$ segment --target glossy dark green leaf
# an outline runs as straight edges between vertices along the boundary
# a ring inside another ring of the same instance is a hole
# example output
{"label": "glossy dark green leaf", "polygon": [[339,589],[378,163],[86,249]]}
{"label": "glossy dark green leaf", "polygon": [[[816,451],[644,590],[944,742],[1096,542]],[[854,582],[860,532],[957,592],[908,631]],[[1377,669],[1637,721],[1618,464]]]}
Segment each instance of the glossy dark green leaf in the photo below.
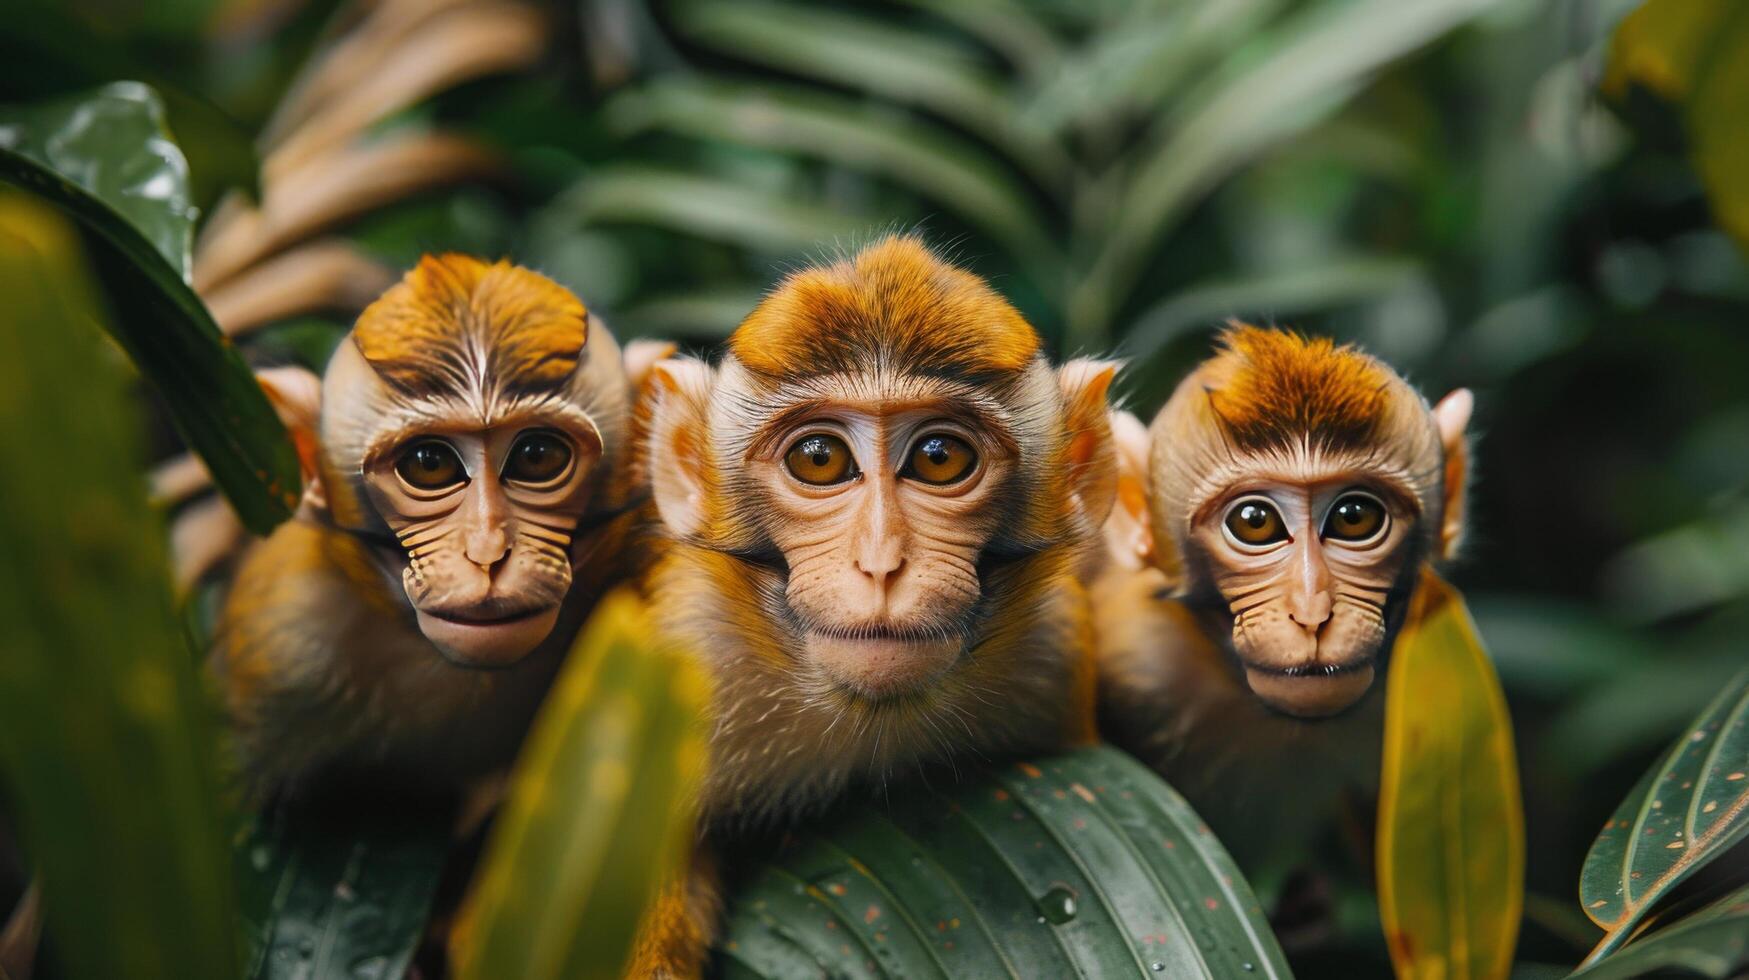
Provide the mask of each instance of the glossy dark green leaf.
{"label": "glossy dark green leaf", "polygon": [[125,220],[136,232],[145,237],[170,266],[185,280],[190,273],[193,227],[197,213],[189,198],[187,163],[179,147],[170,138],[160,97],[142,83],[120,82],[74,97],[36,104],[9,107],[0,112],[0,149],[29,159],[74,184]]}
{"label": "glossy dark green leaf", "polygon": [[1288,977],[1290,972],[1252,892],[1224,850],[1182,798],[1141,765],[1113,748],[1097,747],[982,774],[946,791],[914,783],[891,796],[890,813],[864,806],[809,831],[763,864],[733,899],[717,956],[725,975],[775,978],[820,975],[866,977]]}
{"label": "glossy dark green leaf", "polygon": [[1749,836],[1749,672],[1742,672],[1716,698],[1627,797],[1605,825],[1586,858],[1580,880],[1580,900],[1590,918],[1607,932],[1586,963],[1594,963],[1627,941],[1652,906],[1696,870]]}
{"label": "glossy dark green leaf", "polygon": [[79,223],[91,262],[116,314],[104,324],[163,398],[181,435],[206,463],[216,483],[249,529],[263,534],[289,515],[301,492],[297,455],[269,401],[185,280],[191,217],[185,184],[186,166],[163,130],[161,107],[151,90],[137,83],[116,83],[80,99],[0,112],[0,181],[17,185],[55,205]]}
{"label": "glossy dark green leaf", "polygon": [[536,722],[514,776],[510,801],[499,817],[467,905],[453,936],[453,962],[458,980],[550,980],[619,976],[632,947],[644,908],[683,858],[695,825],[688,800],[704,767],[707,751],[703,720],[711,688],[697,660],[648,641],[652,634],[647,611],[631,592],[620,592],[602,601],[570,656]]}
{"label": "glossy dark green leaf", "polygon": [[251,820],[236,849],[242,923],[249,951],[244,975],[250,980],[397,980],[404,974],[422,940],[451,841],[454,813],[450,806],[410,806],[392,808],[373,807],[337,812],[331,807],[277,807]]}
{"label": "glossy dark green leaf", "polygon": [[4,655],[0,655],[0,769],[26,845],[42,876],[49,934],[66,977],[76,980],[227,980],[236,974],[231,888],[209,710],[171,603],[162,524],[147,502],[136,413],[122,368],[103,343],[97,326],[106,316],[94,296],[73,223],[34,197],[0,187],[0,437],[0,495],[8,512],[0,527],[0,620],[5,623]]}
{"label": "glossy dark green leaf", "polygon": [[252,134],[215,105],[177,85],[138,58],[103,30],[94,29],[67,4],[52,0],[27,0],[29,11],[10,18],[6,31],[0,31],[0,64],[5,64],[6,91],[11,99],[40,100],[67,96],[121,79],[135,79],[148,84],[162,97],[170,130],[189,162],[189,183],[192,201],[201,208],[212,207],[226,189],[240,189],[253,198],[258,196],[259,163]]}
{"label": "glossy dark green leaf", "polygon": [[1741,971],[1749,967],[1749,888],[1744,888],[1663,928],[1637,939],[1613,954],[1573,975],[1584,980],[1631,980],[1680,969],[1684,974],[1719,980],[1742,976]]}

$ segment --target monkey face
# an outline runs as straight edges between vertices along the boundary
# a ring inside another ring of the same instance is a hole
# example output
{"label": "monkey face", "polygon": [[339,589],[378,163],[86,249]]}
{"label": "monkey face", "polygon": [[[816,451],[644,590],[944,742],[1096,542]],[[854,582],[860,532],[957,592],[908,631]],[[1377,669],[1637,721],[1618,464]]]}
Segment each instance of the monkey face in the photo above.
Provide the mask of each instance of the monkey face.
{"label": "monkey face", "polygon": [[538,646],[552,630],[571,583],[570,540],[589,495],[588,475],[601,454],[601,441],[592,426],[569,418],[532,417],[483,428],[422,425],[398,435],[365,461],[364,478],[370,499],[398,539],[406,556],[400,577],[422,633],[454,664],[472,667],[504,667],[516,663]]}
{"label": "monkey face", "polygon": [[861,698],[877,700],[916,691],[954,667],[974,638],[974,618],[982,592],[977,560],[995,531],[990,498],[1012,467],[1011,455],[978,416],[945,403],[830,400],[817,403],[773,429],[750,461],[750,474],[771,506],[766,526],[789,571],[782,595],[787,614],[800,636],[800,654],[832,686]]}
{"label": "monkey face", "polygon": [[1409,497],[1350,475],[1310,482],[1264,481],[1242,484],[1202,507],[1191,529],[1192,542],[1206,561],[1209,578],[1231,614],[1233,644],[1252,692],[1273,708],[1295,716],[1320,717],[1338,713],[1362,698],[1373,681],[1376,661],[1388,633],[1387,606],[1409,563],[1416,511]]}

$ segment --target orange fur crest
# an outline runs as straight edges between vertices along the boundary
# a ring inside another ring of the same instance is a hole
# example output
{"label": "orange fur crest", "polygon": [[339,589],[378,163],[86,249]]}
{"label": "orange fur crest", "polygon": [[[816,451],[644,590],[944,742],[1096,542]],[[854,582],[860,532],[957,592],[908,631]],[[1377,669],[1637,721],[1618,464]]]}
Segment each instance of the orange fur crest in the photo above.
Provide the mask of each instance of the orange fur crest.
{"label": "orange fur crest", "polygon": [[1346,449],[1368,444],[1383,424],[1391,402],[1389,369],[1351,345],[1338,346],[1328,338],[1309,338],[1293,332],[1255,327],[1235,321],[1220,337],[1221,351],[1211,362],[1207,386],[1210,406],[1240,449],[1254,451],[1289,446],[1308,439],[1327,448]]}
{"label": "orange fur crest", "polygon": [[427,255],[401,281],[363,311],[354,329],[354,339],[361,354],[384,379],[404,392],[423,395],[481,390],[489,384],[500,390],[539,390],[560,386],[574,373],[587,338],[587,313],[581,301],[562,286],[537,273],[502,260],[492,264],[459,254]]}
{"label": "orange fur crest", "polygon": [[733,356],[753,373],[769,378],[848,372],[876,365],[909,373],[977,379],[1021,372],[1041,350],[1038,335],[1021,315],[978,276],[945,263],[914,236],[889,236],[861,250],[854,258],[792,274],[750,314],[728,341]]}

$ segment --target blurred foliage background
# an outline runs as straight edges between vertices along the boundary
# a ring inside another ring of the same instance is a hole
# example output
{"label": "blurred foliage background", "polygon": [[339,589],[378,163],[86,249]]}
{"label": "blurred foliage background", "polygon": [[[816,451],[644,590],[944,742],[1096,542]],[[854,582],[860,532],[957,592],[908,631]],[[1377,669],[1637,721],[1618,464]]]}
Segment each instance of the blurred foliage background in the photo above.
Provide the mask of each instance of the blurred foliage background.
{"label": "blurred foliage background", "polygon": [[[1478,397],[1477,475],[1468,553],[1456,570],[1502,673],[1517,723],[1528,811],[1530,900],[1523,950],[1561,962],[1596,939],[1571,897],[1585,847],[1642,770],[1740,665],[1749,609],[1749,263],[1722,225],[1718,181],[1747,150],[1706,142],[1683,100],[1706,61],[1698,35],[1676,66],[1628,58],[1606,82],[1612,33],[1633,0],[867,0],[588,0],[543,4],[490,0],[68,0],[23,0],[0,43],[0,103],[35,100],[127,77],[161,89],[208,222],[194,260],[194,285],[256,360],[321,361],[362,299],[337,288],[319,314],[227,316],[220,240],[256,193],[255,233],[279,245],[307,235],[386,276],[430,249],[510,255],[574,287],[622,336],[660,335],[705,348],[726,334],[781,271],[893,228],[918,228],[1011,296],[1059,353],[1112,352],[1131,360],[1120,386],[1132,409],[1151,414],[1229,315],[1355,340],[1407,372],[1430,397],[1467,385]],[[329,38],[359,40],[338,103],[355,111],[329,139],[276,140],[298,109],[298,72]],[[1706,37],[1745,31],[1742,12],[1719,10]],[[321,180],[367,187],[346,207]],[[328,178],[309,178],[309,161],[328,160]],[[1745,84],[1724,97],[1743,110]]]}

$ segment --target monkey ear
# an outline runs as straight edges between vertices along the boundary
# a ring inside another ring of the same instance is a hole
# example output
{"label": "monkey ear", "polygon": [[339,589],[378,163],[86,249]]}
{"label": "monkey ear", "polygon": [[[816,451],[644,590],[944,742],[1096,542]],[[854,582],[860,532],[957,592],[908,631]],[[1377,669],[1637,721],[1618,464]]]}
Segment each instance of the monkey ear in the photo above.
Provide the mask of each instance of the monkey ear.
{"label": "monkey ear", "polygon": [[1120,362],[1082,358],[1069,361],[1057,370],[1058,379],[1065,406],[1065,424],[1068,436],[1067,458],[1069,487],[1073,503],[1091,527],[1097,528],[1107,519],[1117,493],[1118,468],[1107,399],[1109,389]]}
{"label": "monkey ear", "polygon": [[1448,559],[1454,556],[1461,541],[1465,522],[1466,486],[1468,475],[1468,447],[1465,434],[1474,407],[1474,397],[1468,389],[1459,388],[1446,395],[1432,410],[1442,444],[1444,456],[1444,496],[1443,517],[1438,543],[1440,559]]}
{"label": "monkey ear", "polygon": [[676,537],[689,537],[705,526],[707,501],[711,498],[711,472],[708,462],[709,396],[714,385],[715,371],[708,363],[691,358],[660,359],[651,364],[648,396],[651,400],[651,428],[647,451],[652,494],[661,518]]}
{"label": "monkey ear", "polygon": [[326,509],[326,497],[320,479],[318,462],[319,450],[318,438],[322,388],[321,378],[304,368],[293,365],[263,369],[255,373],[257,380],[287,430],[296,450],[304,483],[304,501],[319,509]]}
{"label": "monkey ear", "polygon": [[639,390],[649,377],[652,369],[657,363],[672,357],[677,352],[677,346],[674,342],[646,339],[628,341],[622,351],[622,362],[633,390]]}
{"label": "monkey ear", "polygon": [[1113,408],[1109,416],[1116,461],[1116,490],[1114,503],[1104,526],[1104,535],[1109,557],[1120,566],[1132,570],[1146,566],[1153,553],[1152,521],[1147,498],[1147,471],[1150,440],[1148,430],[1134,414]]}

